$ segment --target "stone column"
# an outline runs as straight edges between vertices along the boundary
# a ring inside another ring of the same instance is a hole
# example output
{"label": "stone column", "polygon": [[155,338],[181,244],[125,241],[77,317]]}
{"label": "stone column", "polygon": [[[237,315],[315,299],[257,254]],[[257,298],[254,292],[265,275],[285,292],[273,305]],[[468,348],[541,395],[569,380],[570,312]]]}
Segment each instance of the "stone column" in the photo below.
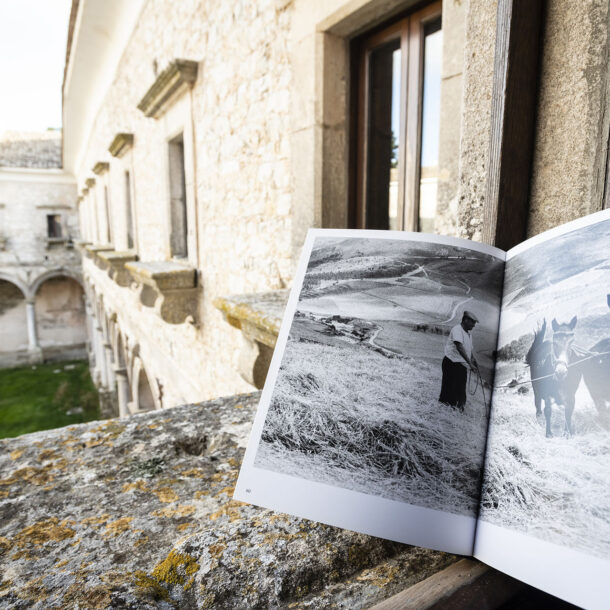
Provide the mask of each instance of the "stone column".
{"label": "stone column", "polygon": [[29,349],[33,350],[39,347],[36,329],[35,306],[34,301],[27,300],[26,304],[27,326],[28,333]]}
{"label": "stone column", "polygon": [[119,411],[119,416],[122,418],[128,416],[130,412],[128,406],[130,395],[129,382],[126,368],[116,367],[118,368],[114,368],[114,374],[116,379]]}
{"label": "stone column", "polygon": [[42,350],[38,343],[35,312],[35,303],[33,299],[26,301],[26,315],[28,338],[28,343],[29,361],[32,362],[42,362]]}
{"label": "stone column", "polygon": [[109,378],[107,369],[107,365],[104,347],[103,331],[99,323],[95,328],[95,337],[96,367],[99,372],[101,385],[105,388],[109,388]]}
{"label": "stone column", "polygon": [[113,352],[111,344],[104,342],[103,346],[106,366],[108,383],[107,387],[110,389],[114,389],[115,383],[114,370],[113,363],[114,359]]}

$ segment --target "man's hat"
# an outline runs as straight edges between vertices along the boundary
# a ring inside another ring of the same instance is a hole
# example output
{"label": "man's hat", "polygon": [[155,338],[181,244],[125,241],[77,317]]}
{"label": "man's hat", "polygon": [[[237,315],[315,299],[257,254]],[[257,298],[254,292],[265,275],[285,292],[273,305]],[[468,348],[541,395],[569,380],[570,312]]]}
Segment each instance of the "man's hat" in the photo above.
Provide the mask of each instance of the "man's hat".
{"label": "man's hat", "polygon": [[479,322],[479,321],[476,315],[471,312],[467,310],[466,309],[463,313],[463,320],[464,318],[468,318],[471,320],[475,322]]}

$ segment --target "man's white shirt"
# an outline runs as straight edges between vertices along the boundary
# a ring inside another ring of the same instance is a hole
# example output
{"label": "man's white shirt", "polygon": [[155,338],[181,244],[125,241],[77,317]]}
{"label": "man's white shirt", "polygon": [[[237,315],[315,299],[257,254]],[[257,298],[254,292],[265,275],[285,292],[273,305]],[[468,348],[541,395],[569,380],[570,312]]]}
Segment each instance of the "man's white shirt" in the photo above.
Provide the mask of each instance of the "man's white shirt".
{"label": "man's white shirt", "polygon": [[455,342],[458,342],[462,344],[469,359],[472,359],[472,338],[470,332],[468,332],[459,324],[452,328],[445,346],[445,356],[452,361],[462,363],[467,365],[466,361],[460,354],[455,346]]}

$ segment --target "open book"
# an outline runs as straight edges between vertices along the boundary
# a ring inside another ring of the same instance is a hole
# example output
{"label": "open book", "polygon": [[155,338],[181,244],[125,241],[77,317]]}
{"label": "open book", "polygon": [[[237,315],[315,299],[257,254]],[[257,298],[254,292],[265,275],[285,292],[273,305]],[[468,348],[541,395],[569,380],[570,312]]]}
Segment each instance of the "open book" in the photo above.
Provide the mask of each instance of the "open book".
{"label": "open book", "polygon": [[574,603],[588,607],[606,607],[610,598],[610,229],[610,209],[541,234],[506,252],[476,242],[432,235],[383,231],[313,230],[308,233],[235,492],[236,499],[383,538],[473,556],[513,576]]}

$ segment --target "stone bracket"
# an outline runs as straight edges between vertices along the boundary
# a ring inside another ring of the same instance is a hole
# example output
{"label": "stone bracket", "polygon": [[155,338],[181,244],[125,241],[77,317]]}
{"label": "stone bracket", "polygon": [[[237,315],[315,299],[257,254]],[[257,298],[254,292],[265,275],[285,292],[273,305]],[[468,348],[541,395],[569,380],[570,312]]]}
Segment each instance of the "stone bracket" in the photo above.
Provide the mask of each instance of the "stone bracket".
{"label": "stone bracket", "polygon": [[133,262],[125,262],[125,267],[139,288],[140,303],[148,307],[153,307],[162,320],[170,324],[178,324],[186,322],[196,323],[198,316],[198,306],[200,290],[197,284],[197,274],[195,269],[191,266],[173,261],[157,262]]}
{"label": "stone bracket", "polygon": [[279,332],[281,321],[288,297],[289,290],[280,290],[271,292],[221,297],[214,300],[213,305],[220,310],[229,324],[242,332],[243,340],[239,360],[239,374],[246,381],[259,389],[263,387]]}
{"label": "stone bracket", "polygon": [[130,262],[137,261],[137,256],[136,252],[131,250],[123,251],[116,251],[111,250],[107,251],[102,251],[98,252],[97,257],[99,260],[103,261],[103,265],[111,279],[120,286],[125,287],[130,286],[132,279],[129,272],[125,267],[125,263]]}
{"label": "stone bracket", "polygon": [[112,251],[114,246],[110,245],[90,244],[85,244],[84,247],[84,251],[86,256],[96,261],[99,252],[108,251]]}

